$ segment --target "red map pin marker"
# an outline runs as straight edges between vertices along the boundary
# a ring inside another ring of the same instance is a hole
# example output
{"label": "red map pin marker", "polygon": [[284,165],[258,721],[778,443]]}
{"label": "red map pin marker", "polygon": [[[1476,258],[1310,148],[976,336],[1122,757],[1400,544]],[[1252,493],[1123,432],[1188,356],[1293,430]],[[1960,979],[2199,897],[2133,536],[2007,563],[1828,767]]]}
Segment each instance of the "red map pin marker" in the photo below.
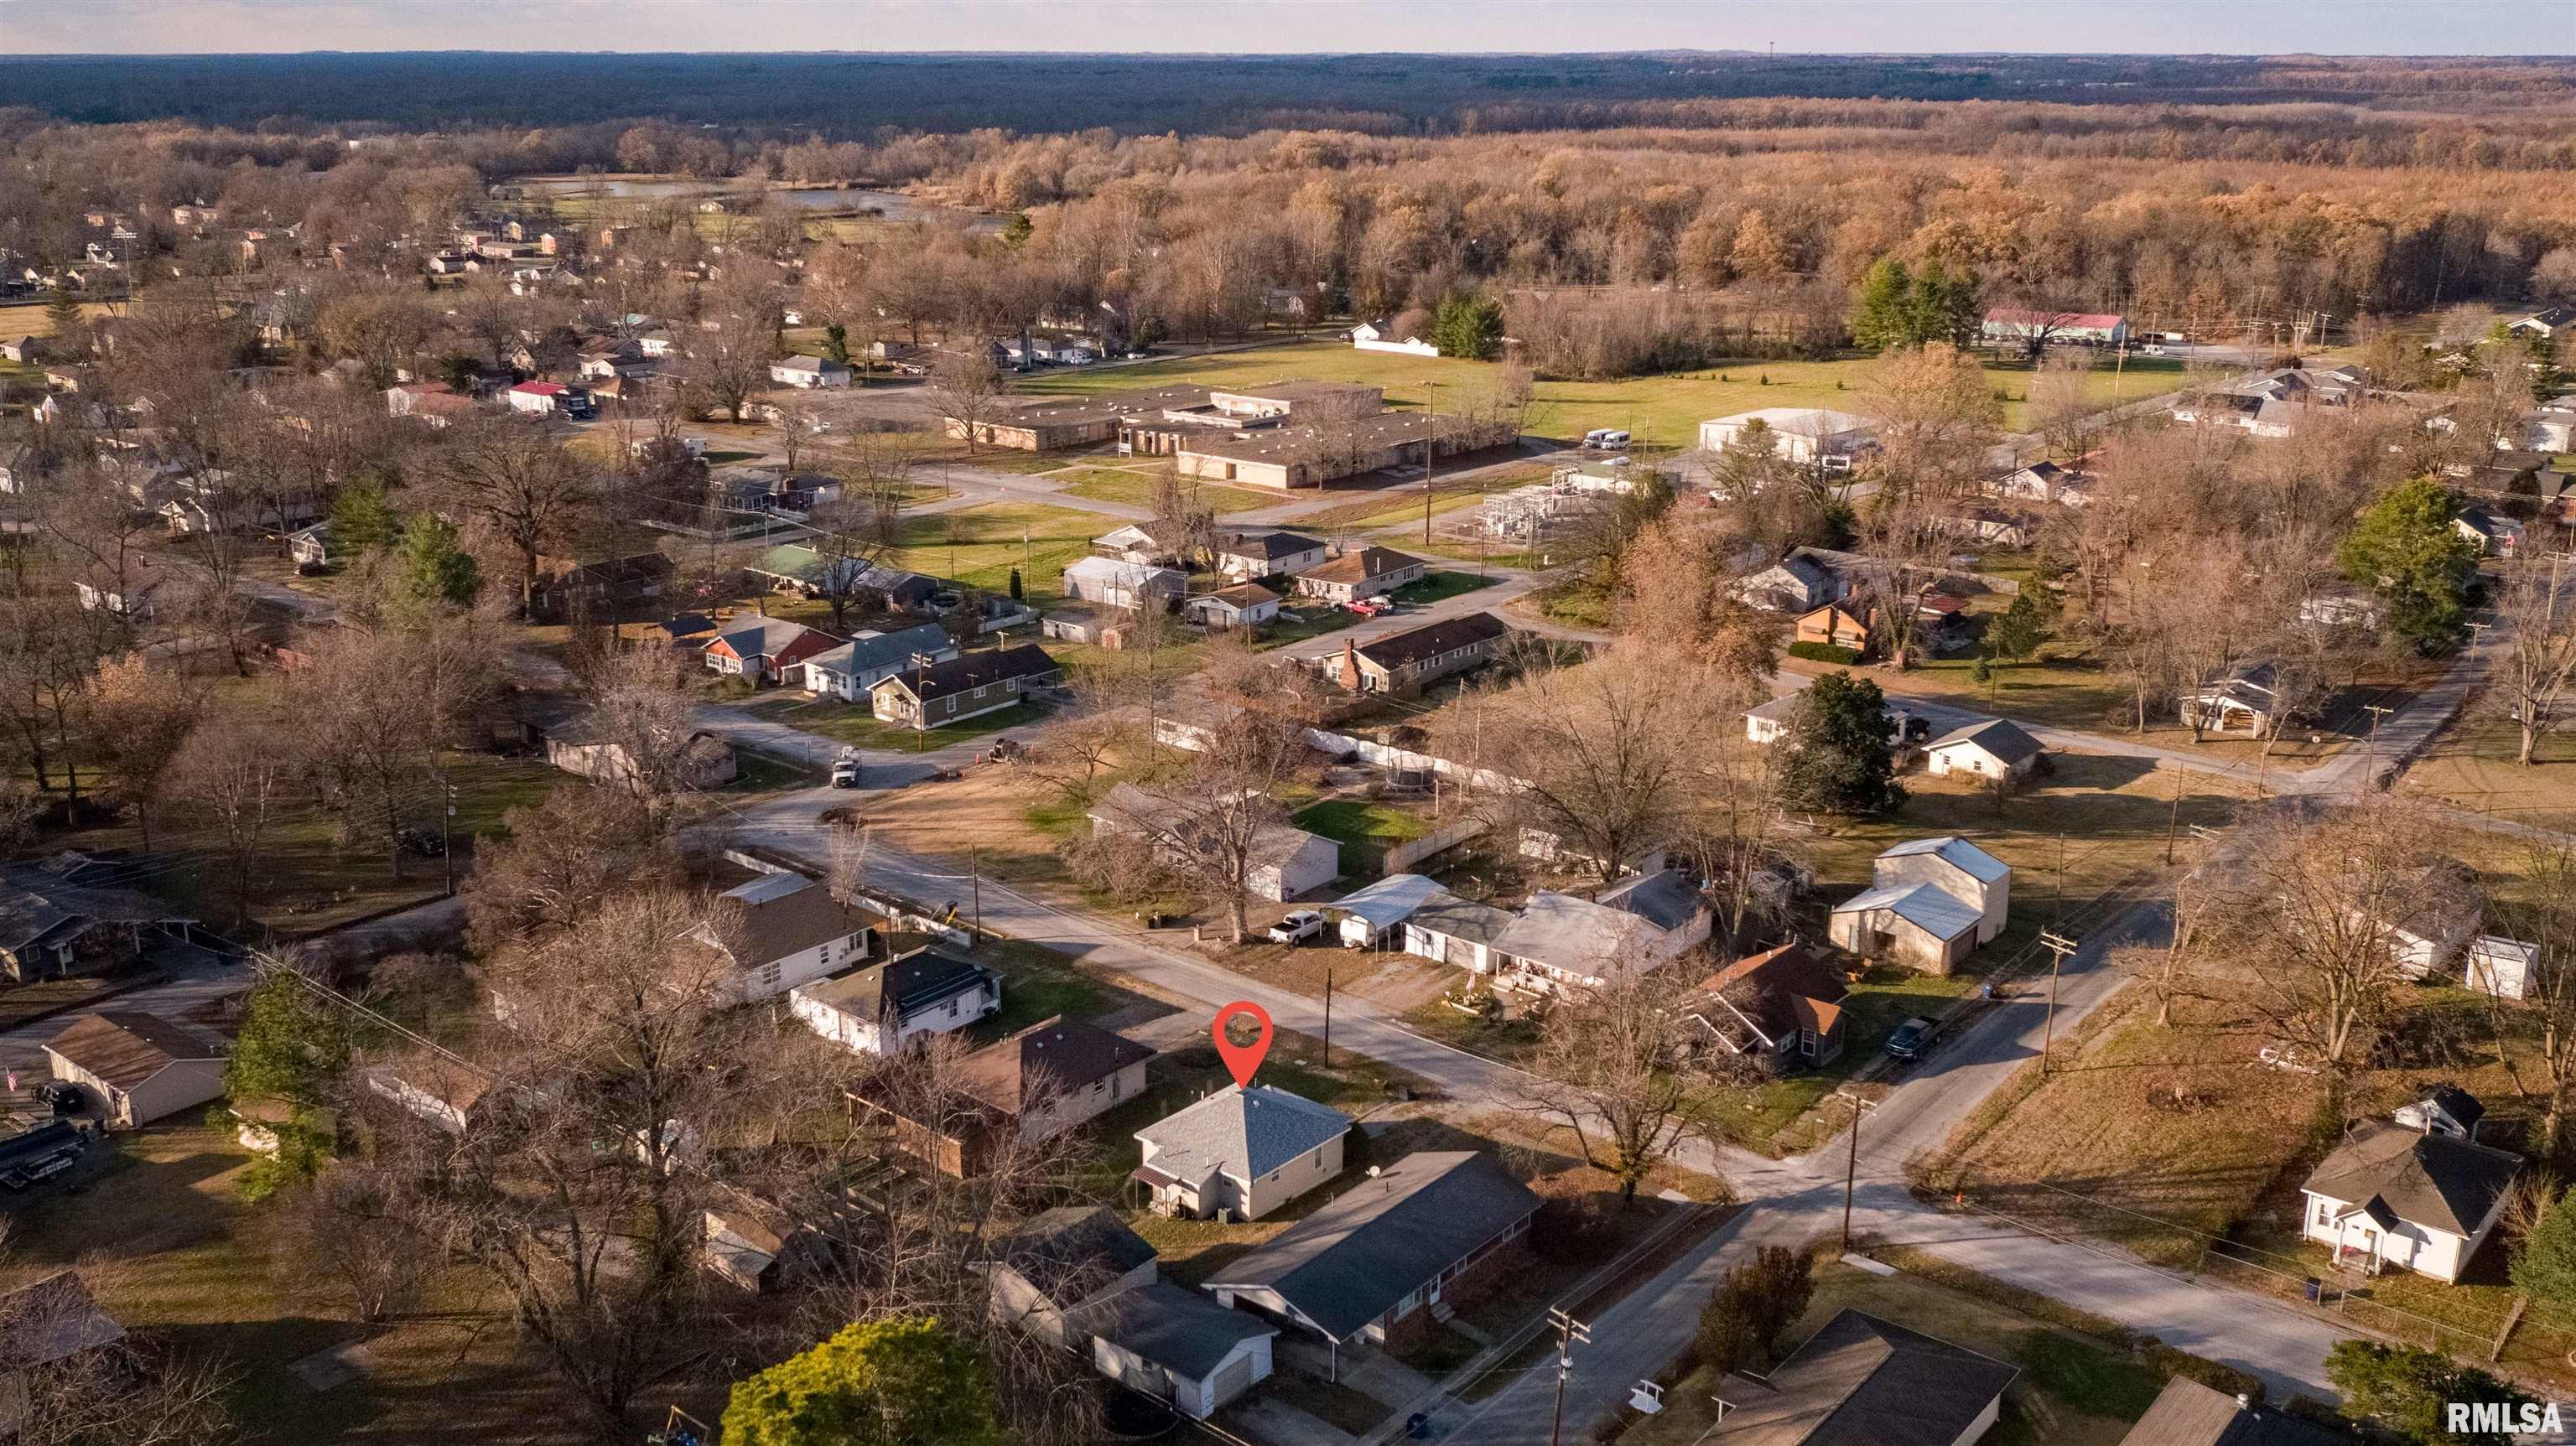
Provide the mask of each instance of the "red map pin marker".
{"label": "red map pin marker", "polygon": [[[1273,1025],[1270,1017],[1262,1007],[1249,1001],[1235,1001],[1222,1007],[1215,1017],[1212,1028],[1216,1048],[1238,1086],[1248,1087],[1272,1043]],[[1229,1036],[1226,1023],[1237,1014],[1249,1016],[1259,1024],[1258,1037],[1248,1045],[1237,1044]]]}

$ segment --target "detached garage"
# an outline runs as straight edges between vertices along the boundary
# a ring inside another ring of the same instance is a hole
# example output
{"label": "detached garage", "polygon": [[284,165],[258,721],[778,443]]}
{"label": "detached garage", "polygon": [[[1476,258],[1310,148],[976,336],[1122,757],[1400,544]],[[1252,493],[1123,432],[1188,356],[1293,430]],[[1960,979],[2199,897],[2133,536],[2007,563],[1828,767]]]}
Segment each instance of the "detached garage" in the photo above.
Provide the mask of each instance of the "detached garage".
{"label": "detached garage", "polygon": [[1165,1281],[1127,1292],[1115,1302],[1116,1319],[1092,1337],[1094,1365],[1104,1375],[1142,1393],[1165,1401],[1192,1418],[1206,1418],[1272,1373],[1272,1341],[1279,1331],[1254,1316],[1225,1308],[1205,1296]]}
{"label": "detached garage", "polygon": [[221,1096],[225,1051],[219,1043],[189,1028],[154,1015],[133,1011],[108,1011],[81,1016],[45,1046],[54,1078],[78,1085],[99,1101],[103,1125],[132,1128],[211,1101]]}

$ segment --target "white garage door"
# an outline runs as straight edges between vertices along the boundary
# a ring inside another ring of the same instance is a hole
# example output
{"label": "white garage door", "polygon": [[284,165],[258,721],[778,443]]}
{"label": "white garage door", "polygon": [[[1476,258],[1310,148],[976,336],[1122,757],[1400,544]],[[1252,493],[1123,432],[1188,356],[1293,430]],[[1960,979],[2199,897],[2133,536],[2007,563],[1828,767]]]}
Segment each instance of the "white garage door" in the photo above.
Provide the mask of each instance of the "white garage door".
{"label": "white garage door", "polygon": [[1208,1405],[1211,1410],[1222,1406],[1240,1394],[1252,1384],[1252,1357],[1250,1352],[1240,1352],[1221,1367],[1213,1381]]}

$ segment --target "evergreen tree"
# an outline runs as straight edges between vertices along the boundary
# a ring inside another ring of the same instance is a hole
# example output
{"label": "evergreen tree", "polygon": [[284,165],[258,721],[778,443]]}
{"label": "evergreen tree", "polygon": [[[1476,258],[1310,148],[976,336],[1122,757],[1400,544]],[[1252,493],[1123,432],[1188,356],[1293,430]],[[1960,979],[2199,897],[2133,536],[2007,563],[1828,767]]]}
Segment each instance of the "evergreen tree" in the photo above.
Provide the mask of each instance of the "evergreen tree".
{"label": "evergreen tree", "polygon": [[1024,600],[1024,584],[1021,570],[1014,566],[1010,571],[1008,582],[1008,594],[1015,603]]}
{"label": "evergreen tree", "polygon": [[52,346],[58,356],[72,356],[84,350],[88,333],[81,305],[68,291],[58,288],[50,293],[45,307]]}
{"label": "evergreen tree", "polygon": [[278,1140],[276,1156],[258,1161],[243,1175],[242,1191],[256,1201],[286,1184],[312,1178],[334,1153],[335,1142],[327,1111],[356,1044],[347,1015],[325,1006],[304,986],[282,975],[270,975],[255,985],[246,999],[240,1032],[226,1063],[222,1078],[229,1107],[240,1114],[256,1111]]}
{"label": "evergreen tree", "polygon": [[2326,1359],[2329,1381],[2343,1397],[2344,1412],[2356,1418],[2376,1421],[2398,1439],[2419,1446],[2509,1446],[2513,1434],[2448,1429],[2446,1406],[2452,1402],[2493,1402],[2516,1406],[2532,1398],[2481,1369],[2459,1365],[2441,1353],[2403,1345],[2392,1346],[2359,1339],[2337,1341]]}
{"label": "evergreen tree", "polygon": [[2026,588],[2016,595],[2011,605],[1988,626],[1987,643],[1993,656],[2001,660],[2018,662],[2031,658],[2047,637],[2047,623],[2031,589]]}
{"label": "evergreen tree", "polygon": [[363,472],[335,497],[329,519],[333,549],[354,556],[391,546],[401,531],[400,522],[392,508],[381,476],[371,472]]}
{"label": "evergreen tree", "polygon": [[932,1318],[879,1319],[848,1326],[815,1347],[734,1385],[720,1426],[728,1446],[999,1446],[1003,1438],[993,1406],[993,1386],[980,1352]]}
{"label": "evergreen tree", "polygon": [[1499,303],[1473,293],[1459,292],[1445,298],[1438,309],[1430,338],[1444,356],[1488,361],[1499,355],[1504,332],[1503,312]]}
{"label": "evergreen tree", "polygon": [[479,590],[479,568],[474,559],[460,548],[457,527],[441,518],[425,515],[414,519],[404,530],[400,552],[399,586],[406,597],[415,603],[438,604],[460,608],[470,606]]}
{"label": "evergreen tree", "polygon": [[1840,672],[1817,678],[1796,707],[1781,742],[1780,792],[1785,806],[1804,811],[1856,814],[1881,812],[1900,806],[1907,794],[1894,780],[1893,725],[1886,715],[1884,695],[1876,683]]}
{"label": "evergreen tree", "polygon": [[1912,310],[1913,281],[1904,262],[1890,255],[1875,262],[1863,278],[1851,315],[1850,328],[1855,345],[1878,352],[1908,344],[1915,340]]}
{"label": "evergreen tree", "polygon": [[1747,1262],[1728,1271],[1702,1313],[1698,1337],[1700,1363],[1720,1374],[1741,1370],[1764,1371],[1774,1365],[1780,1337],[1805,1311],[1813,1296],[1812,1259],[1804,1253],[1779,1246],[1764,1246]]}
{"label": "evergreen tree", "polygon": [[824,327],[824,353],[829,359],[844,365],[849,365],[851,361],[848,345],[848,331],[845,325],[834,323]]}
{"label": "evergreen tree", "polygon": [[1954,277],[1940,261],[1928,263],[1916,276],[1910,304],[1912,340],[1916,345],[1939,341],[1963,347],[1976,343],[1983,325],[1975,275],[1963,270]]}
{"label": "evergreen tree", "polygon": [[1001,240],[1008,246],[1014,249],[1021,247],[1030,239],[1034,229],[1032,219],[1024,212],[1014,212],[1007,220],[1000,234]]}
{"label": "evergreen tree", "polygon": [[2466,633],[2469,590],[2475,576],[2478,548],[2451,526],[2460,501],[2450,489],[2428,475],[2397,484],[2366,509],[2338,549],[2338,561],[2349,580],[2373,587],[2390,603],[2390,628],[2428,654],[2457,644]]}
{"label": "evergreen tree", "polygon": [[2576,1309],[2576,1188],[2572,1188],[2549,1206],[2529,1233],[2511,1267],[2511,1278],[2515,1287],[2561,1316]]}

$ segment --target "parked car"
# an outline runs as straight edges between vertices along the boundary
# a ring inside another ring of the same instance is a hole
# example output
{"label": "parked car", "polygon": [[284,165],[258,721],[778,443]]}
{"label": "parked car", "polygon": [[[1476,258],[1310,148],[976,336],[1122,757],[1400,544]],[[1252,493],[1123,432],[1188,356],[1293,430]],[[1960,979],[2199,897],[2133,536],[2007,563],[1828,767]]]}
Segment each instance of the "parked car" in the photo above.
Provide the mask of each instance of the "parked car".
{"label": "parked car", "polygon": [[830,774],[830,786],[834,788],[855,788],[859,786],[861,770],[861,760],[855,748],[846,748],[834,759]]}
{"label": "parked car", "polygon": [[1896,1059],[1912,1062],[1931,1051],[1938,1038],[1940,1027],[1936,1021],[1925,1017],[1913,1017],[1901,1023],[1884,1044],[1885,1052]]}
{"label": "parked car", "polygon": [[1356,600],[1343,604],[1347,610],[1363,617],[1372,618],[1395,611],[1395,605],[1386,598]]}
{"label": "parked car", "polygon": [[1299,910],[1290,913],[1269,929],[1266,937],[1273,942],[1291,945],[1322,935],[1326,922],[1318,911]]}
{"label": "parked car", "polygon": [[444,856],[447,845],[439,830],[421,827],[407,827],[400,830],[396,836],[398,845],[402,851],[417,857],[432,858]]}

